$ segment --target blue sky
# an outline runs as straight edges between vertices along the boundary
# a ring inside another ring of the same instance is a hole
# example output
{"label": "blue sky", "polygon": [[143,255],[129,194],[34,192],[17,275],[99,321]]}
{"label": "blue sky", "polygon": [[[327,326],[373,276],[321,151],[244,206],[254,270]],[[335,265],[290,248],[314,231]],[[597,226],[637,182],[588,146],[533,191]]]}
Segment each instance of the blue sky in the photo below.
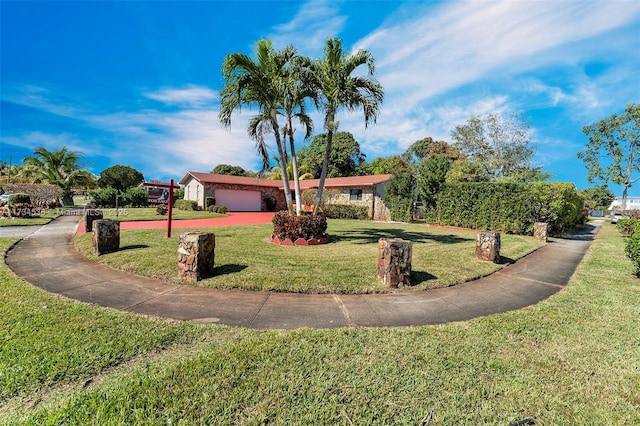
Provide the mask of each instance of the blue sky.
{"label": "blue sky", "polygon": [[[253,142],[246,134],[246,124],[253,111],[246,109],[232,119],[231,130],[223,129],[218,120],[222,60],[230,52],[252,53],[256,40],[268,38],[279,48],[292,43],[302,55],[321,57],[325,39],[338,35],[347,49],[369,49],[376,60],[376,76],[385,89],[385,101],[376,125],[365,129],[361,112],[340,115],[340,130],[353,133],[368,159],[402,153],[413,142],[427,136],[450,142],[451,130],[477,114],[514,112],[523,114],[531,126],[537,162],[558,181],[574,182],[578,188],[588,187],[584,165],[576,156],[587,141],[581,127],[622,111],[627,104],[640,102],[640,1],[307,1],[201,1],[183,2],[0,1],[1,49],[0,160],[18,162],[40,145],[54,150],[64,146],[82,153],[88,169],[97,174],[113,164],[129,165],[141,171],[147,179],[179,179],[188,171],[208,171],[221,162],[255,170],[260,166]],[[317,133],[323,132],[321,115],[313,114]],[[619,196],[622,189],[610,186]]]}

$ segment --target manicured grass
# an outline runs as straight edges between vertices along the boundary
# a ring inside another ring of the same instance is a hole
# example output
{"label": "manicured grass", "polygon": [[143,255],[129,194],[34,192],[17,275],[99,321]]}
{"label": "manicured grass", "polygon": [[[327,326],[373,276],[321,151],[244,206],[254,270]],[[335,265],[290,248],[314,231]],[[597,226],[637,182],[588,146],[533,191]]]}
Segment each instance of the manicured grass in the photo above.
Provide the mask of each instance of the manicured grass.
{"label": "manicured grass", "polygon": [[[216,326],[163,323],[82,304],[82,315],[73,314],[79,304],[51,296],[31,288],[0,265],[4,299],[0,319],[3,353],[7,340],[22,349],[3,356],[2,369],[6,382],[14,382],[30,368],[26,361],[42,359],[41,374],[52,376],[47,392],[25,385],[12,392],[20,397],[0,400],[0,416],[5,424],[243,424],[307,425],[320,424],[504,425],[529,417],[540,425],[634,425],[640,422],[640,280],[633,276],[632,264],[624,257],[622,239],[613,226],[605,226],[566,289],[537,305],[513,312],[439,326],[401,328],[271,331],[263,332]],[[80,358],[101,358],[101,353],[118,353],[111,348],[136,346],[147,330],[171,336],[183,332],[170,347],[157,342],[158,352],[152,356],[147,352],[132,359],[114,356],[116,367],[97,370]],[[50,351],[83,354],[75,360],[78,377],[56,373],[58,366],[47,357],[65,358]],[[95,338],[85,318],[104,317],[106,338]],[[25,319],[15,325],[6,315],[19,315]],[[41,342],[40,336],[47,336],[51,342]]]}
{"label": "manicured grass", "polygon": [[[112,219],[120,221],[144,221],[167,220],[167,216],[156,214],[156,207],[149,207],[145,208],[121,208],[117,210],[114,208],[110,208],[102,209],[104,218]],[[227,215],[202,211],[190,211],[175,209],[172,210],[172,217],[174,220],[189,219],[202,219],[224,217]]]}
{"label": "manicured grass", "polygon": [[[398,237],[413,241],[412,289],[419,290],[453,285],[492,273],[503,266],[477,260],[475,256],[475,232],[445,229],[416,224],[384,223],[348,220],[329,220],[329,231],[334,241],[325,245],[301,247],[276,246],[267,241],[272,229],[272,224],[216,228],[211,230],[216,236],[215,275],[197,283],[205,287],[302,292],[378,292],[385,291],[376,280],[378,240],[383,237]],[[162,230],[133,230],[121,232],[121,251],[97,257],[92,254],[91,235],[83,235],[76,238],[76,245],[87,257],[116,268],[167,281],[177,282],[177,251],[179,234],[167,241]],[[501,253],[505,263],[521,257],[542,245],[529,237],[507,235],[502,238]]]}
{"label": "manicured grass", "polygon": [[53,216],[45,217],[21,218],[6,218],[0,219],[0,227],[17,226],[39,225],[43,225],[49,223],[53,218]]}

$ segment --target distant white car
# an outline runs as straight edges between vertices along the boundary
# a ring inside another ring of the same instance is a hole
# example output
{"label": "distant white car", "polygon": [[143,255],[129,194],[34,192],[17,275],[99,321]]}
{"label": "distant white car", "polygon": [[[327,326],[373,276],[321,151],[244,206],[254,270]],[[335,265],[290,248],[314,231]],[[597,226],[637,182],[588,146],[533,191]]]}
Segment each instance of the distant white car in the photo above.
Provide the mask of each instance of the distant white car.
{"label": "distant white car", "polygon": [[612,225],[613,224],[617,223],[617,221],[623,217],[622,213],[617,211],[613,211],[615,212],[611,212],[610,217]]}
{"label": "distant white car", "polygon": [[13,192],[9,191],[1,195],[0,196],[0,200],[6,204],[8,201],[10,195],[12,195],[12,193]]}

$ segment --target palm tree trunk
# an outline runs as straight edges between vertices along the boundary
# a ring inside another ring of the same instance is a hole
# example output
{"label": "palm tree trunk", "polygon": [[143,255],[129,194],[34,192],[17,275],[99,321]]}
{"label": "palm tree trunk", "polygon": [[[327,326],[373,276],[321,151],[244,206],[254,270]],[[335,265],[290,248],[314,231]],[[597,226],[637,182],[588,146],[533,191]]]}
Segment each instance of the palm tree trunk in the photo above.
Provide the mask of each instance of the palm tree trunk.
{"label": "palm tree trunk", "polygon": [[296,210],[295,212],[297,216],[301,216],[301,203],[302,205],[301,193],[297,160],[295,152],[294,138],[293,137],[292,123],[289,120],[288,127],[289,140],[291,153],[291,159],[293,170],[294,189],[295,193]]}
{"label": "palm tree trunk", "polygon": [[290,215],[293,215],[293,204],[291,191],[288,177],[287,168],[287,157],[286,148],[282,141],[280,137],[279,129],[277,123],[272,123],[272,125],[276,141],[277,149],[278,149],[280,166],[282,171],[283,190],[284,190],[287,209]]}
{"label": "palm tree trunk", "polygon": [[325,182],[328,171],[328,166],[332,144],[333,130],[329,129],[327,133],[327,142],[323,164],[319,183],[317,191],[314,205],[313,210],[313,215],[316,215],[320,206],[324,189]]}

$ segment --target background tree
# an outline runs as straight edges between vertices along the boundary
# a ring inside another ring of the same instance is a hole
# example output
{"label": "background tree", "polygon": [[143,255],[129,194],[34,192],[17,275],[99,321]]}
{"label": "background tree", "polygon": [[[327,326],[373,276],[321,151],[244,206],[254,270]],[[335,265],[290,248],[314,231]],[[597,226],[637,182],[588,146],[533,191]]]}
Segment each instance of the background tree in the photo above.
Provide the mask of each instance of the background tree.
{"label": "background tree", "polygon": [[219,164],[212,169],[211,173],[214,174],[230,175],[235,176],[248,176],[252,173],[246,171],[246,170],[239,166],[235,166],[227,164]]}
{"label": "background tree", "polygon": [[509,179],[523,182],[547,179],[548,175],[544,174],[541,168],[533,166],[534,149],[531,144],[531,133],[528,124],[519,116],[515,114],[504,116],[497,114],[490,114],[482,116],[476,116],[469,119],[466,124],[456,127],[452,133],[453,144],[469,161],[475,163],[483,173],[477,177],[481,180],[490,180]]}
{"label": "background tree", "polygon": [[[327,139],[325,153],[316,200],[313,210],[315,214],[321,202],[325,179],[327,177],[334,134],[338,129],[338,124],[336,117],[340,109],[352,111],[362,108],[365,120],[365,128],[372,122],[375,123],[384,95],[383,87],[374,79],[375,64],[374,59],[368,50],[359,50],[351,55],[347,55],[343,50],[341,40],[337,38],[329,38],[325,44],[323,59],[312,61],[307,65],[304,80],[317,94],[317,105],[325,114],[324,127],[327,132]],[[368,72],[367,76],[353,75],[360,66],[366,66]]]}
{"label": "background tree", "polygon": [[23,159],[24,176],[29,178],[32,183],[47,183],[59,186],[62,190],[62,200],[65,205],[73,205],[73,189],[85,189],[95,186],[96,178],[90,172],[81,169],[79,162],[82,157],[78,152],[69,151],[65,146],[59,150],[50,151],[42,147],[38,147],[34,152],[33,156],[28,156]]}
{"label": "background tree", "polygon": [[357,175],[372,175],[391,174],[396,175],[405,172],[411,168],[409,163],[399,155],[395,155],[388,157],[378,157],[369,163],[364,162],[357,168]]}
{"label": "background tree", "polygon": [[[327,174],[327,177],[344,177],[356,175],[358,167],[363,163],[365,156],[361,151],[359,143],[355,140],[352,134],[348,132],[336,132],[333,137],[332,149],[329,156],[330,157]],[[299,150],[300,161],[316,179],[321,177],[327,145],[328,134],[315,135],[308,147]]]}
{"label": "background tree", "polygon": [[625,112],[619,115],[615,114],[594,124],[583,127],[583,133],[589,137],[586,150],[578,153],[578,158],[583,159],[588,173],[587,179],[591,183],[597,180],[602,180],[606,185],[609,181],[623,186],[622,202],[622,211],[626,210],[626,205],[628,190],[640,177],[634,174],[640,172],[640,105],[636,104],[630,104],[625,107]]}
{"label": "background tree", "polygon": [[424,201],[425,207],[430,208],[434,207],[436,202],[436,196],[445,182],[446,177],[451,167],[453,160],[444,154],[439,154],[430,156],[419,163],[415,166],[416,176],[416,182],[418,189],[420,198]]}
{"label": "background tree", "polygon": [[[239,53],[233,53],[226,56],[224,60],[222,73],[225,80],[225,85],[220,93],[221,107],[218,118],[225,127],[231,126],[231,116],[234,111],[246,106],[258,108],[258,114],[251,118],[248,128],[248,133],[256,142],[256,147],[263,163],[262,171],[269,169],[269,156],[266,142],[264,138],[265,133],[273,134],[278,154],[281,170],[287,170],[287,161],[288,157],[286,145],[281,136],[281,131],[278,116],[283,114],[281,110],[289,73],[287,69],[296,55],[296,50],[292,47],[288,47],[283,50],[276,51],[268,40],[260,40],[257,44],[254,60],[246,55]],[[288,209],[291,215],[293,212],[293,202],[287,173],[282,173],[283,188]]]}
{"label": "background tree", "polygon": [[416,164],[425,159],[437,155],[444,155],[452,160],[464,159],[463,155],[458,150],[458,149],[443,141],[434,141],[431,137],[427,137],[413,143],[402,155],[403,159],[412,164]]}
{"label": "background tree", "polygon": [[144,177],[141,172],[129,166],[118,165],[114,165],[100,172],[100,175],[97,183],[99,188],[106,188],[111,187],[121,192],[125,192],[127,189],[138,186],[144,182]]}
{"label": "background tree", "polygon": [[599,185],[579,191],[585,200],[584,203],[586,208],[591,210],[595,209],[606,210],[611,204],[615,200],[615,196],[613,192],[609,190],[607,186],[603,185]]}

